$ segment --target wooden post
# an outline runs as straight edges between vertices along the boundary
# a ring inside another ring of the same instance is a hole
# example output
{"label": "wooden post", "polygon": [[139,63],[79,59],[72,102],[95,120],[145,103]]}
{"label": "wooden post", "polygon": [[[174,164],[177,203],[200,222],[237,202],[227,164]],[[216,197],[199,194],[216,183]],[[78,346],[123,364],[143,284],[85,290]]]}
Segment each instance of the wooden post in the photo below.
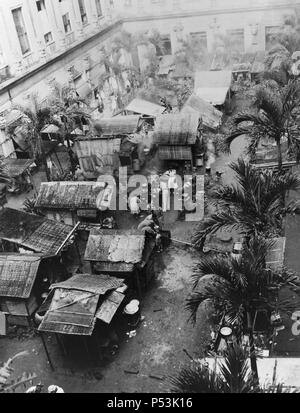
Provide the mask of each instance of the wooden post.
{"label": "wooden post", "polygon": [[82,269],[83,264],[81,258],[80,252],[77,240],[75,238],[74,243],[78,257],[79,261],[80,269]]}
{"label": "wooden post", "polygon": [[54,151],[55,155],[59,165],[61,172],[62,174],[63,170],[63,169],[60,161],[57,153],[55,149]]}
{"label": "wooden post", "polygon": [[53,364],[51,360],[49,351],[48,351],[46,343],[44,338],[43,333],[39,332],[41,338],[45,351],[49,364],[53,372],[54,371],[55,371]]}
{"label": "wooden post", "polygon": [[139,272],[136,268],[134,269],[135,273],[136,283],[138,294],[139,299],[140,301],[142,296],[141,285],[139,277],[140,273]]}

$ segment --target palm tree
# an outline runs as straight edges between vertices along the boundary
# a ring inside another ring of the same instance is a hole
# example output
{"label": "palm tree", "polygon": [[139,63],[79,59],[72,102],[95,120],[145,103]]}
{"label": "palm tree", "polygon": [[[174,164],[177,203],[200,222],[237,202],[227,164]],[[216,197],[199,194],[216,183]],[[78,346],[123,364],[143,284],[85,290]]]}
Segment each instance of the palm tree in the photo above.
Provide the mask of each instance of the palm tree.
{"label": "palm tree", "polygon": [[29,373],[25,372],[14,380],[11,376],[14,370],[11,366],[13,362],[16,358],[25,356],[29,354],[27,351],[23,351],[8,359],[0,368],[0,393],[13,393],[18,387],[22,386],[26,386],[27,383],[31,383],[37,377],[36,374]]}
{"label": "palm tree", "polygon": [[233,118],[234,128],[226,139],[226,144],[229,149],[231,144],[238,136],[245,135],[250,137],[251,141],[250,146],[250,150],[253,155],[260,141],[267,138],[276,143],[278,152],[278,165],[280,170],[282,167],[282,142],[283,138],[287,138],[288,147],[290,153],[296,153],[298,159],[300,152],[300,142],[298,139],[300,129],[296,119],[298,115],[298,108],[300,96],[300,85],[295,81],[290,81],[288,85],[282,88],[272,88],[261,85],[256,92],[256,102],[257,110],[253,112],[249,112],[240,113]]}
{"label": "palm tree", "polygon": [[182,369],[177,377],[170,377],[171,388],[170,391],[176,393],[255,393],[258,388],[248,367],[248,353],[243,347],[236,345],[228,347],[224,355],[224,361],[220,364],[218,372],[203,363],[204,362],[194,361],[191,367]]}
{"label": "palm tree", "polygon": [[212,191],[211,196],[212,196],[211,205],[215,208],[214,213],[198,226],[194,235],[194,242],[196,247],[202,248],[206,237],[221,229],[232,230],[238,230],[242,235],[249,236],[260,234],[265,234],[269,236],[279,235],[281,230],[283,216],[289,213],[293,213],[298,212],[297,205],[291,202],[285,207],[283,195],[288,191],[298,189],[300,185],[300,179],[294,174],[290,172],[285,172],[265,170],[260,170],[241,159],[230,164],[230,167],[235,173],[237,184],[227,185],[221,186]]}
{"label": "palm tree", "polygon": [[238,336],[245,332],[249,334],[251,367],[254,374],[257,374],[257,370],[253,337],[255,317],[257,312],[261,311],[270,316],[273,311],[290,311],[294,309],[294,305],[289,300],[281,301],[278,296],[281,289],[297,279],[296,275],[284,269],[272,270],[266,267],[267,253],[273,245],[272,241],[266,240],[261,237],[250,238],[249,244],[245,245],[240,259],[224,255],[218,255],[203,257],[193,273],[194,287],[192,294],[187,300],[186,307],[190,314],[190,318],[195,324],[199,307],[205,300],[211,300],[216,310],[223,313],[236,330]]}
{"label": "palm tree", "polygon": [[40,104],[36,95],[31,95],[30,100],[28,106],[16,106],[13,108],[20,111],[23,115],[20,121],[15,123],[11,126],[8,127],[6,132],[9,134],[13,134],[16,128],[21,125],[23,131],[30,146],[31,154],[35,160],[40,158],[45,168],[45,170],[48,182],[50,179],[50,173],[47,165],[46,156],[44,152],[41,135],[41,131],[47,124],[52,123],[56,123],[52,116],[51,109]]}
{"label": "palm tree", "polygon": [[227,348],[222,361],[218,363],[218,372],[201,362],[193,362],[192,366],[182,369],[179,373],[177,377],[172,377],[169,379],[171,386],[170,391],[173,393],[188,393],[192,394],[203,393],[280,393],[284,392],[282,384],[265,387],[259,386],[254,379],[248,366],[248,360],[249,354],[245,349],[237,345],[234,345]]}
{"label": "palm tree", "polygon": [[72,133],[77,126],[83,127],[82,123],[89,123],[90,116],[88,113],[87,106],[85,100],[80,98],[75,90],[67,86],[63,87],[57,83],[52,84],[53,90],[53,97],[50,103],[51,112],[60,126],[60,131],[62,138],[62,140],[67,142],[69,158],[70,160],[72,174],[74,174],[76,167],[73,152],[71,146]]}

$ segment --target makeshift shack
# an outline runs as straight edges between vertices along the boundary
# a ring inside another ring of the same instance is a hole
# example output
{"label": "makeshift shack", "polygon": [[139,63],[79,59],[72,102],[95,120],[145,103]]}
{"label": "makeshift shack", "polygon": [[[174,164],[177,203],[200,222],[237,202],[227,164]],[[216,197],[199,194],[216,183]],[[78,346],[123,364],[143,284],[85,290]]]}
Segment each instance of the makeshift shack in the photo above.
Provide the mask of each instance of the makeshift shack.
{"label": "makeshift shack", "polygon": [[219,111],[212,105],[207,102],[196,95],[192,94],[186,102],[181,111],[182,114],[195,113],[201,118],[203,126],[208,128],[212,130],[215,130],[219,128],[223,114],[223,113]]}
{"label": "makeshift shack", "polygon": [[22,254],[16,253],[6,254],[2,253],[0,256],[0,311],[5,314],[6,320],[9,324],[24,325],[29,325],[30,318],[42,301],[41,295],[47,291],[51,281],[57,280],[51,270],[54,271],[53,261],[50,262],[50,258],[43,257],[41,254]]}
{"label": "makeshift shack", "polygon": [[181,113],[179,114],[173,114],[163,115],[157,118],[157,119],[154,131],[154,141],[158,146],[158,152],[160,160],[169,161],[189,161],[193,167],[194,160],[193,153],[193,148],[199,138],[199,115],[195,113]]}
{"label": "makeshift shack", "polygon": [[166,108],[155,103],[150,102],[142,99],[135,98],[125,107],[124,112],[125,115],[134,114],[138,114],[142,116],[144,118],[149,118],[153,120],[158,116],[162,114],[166,111]]}
{"label": "makeshift shack", "polygon": [[100,273],[112,275],[118,277],[124,278],[127,285],[132,287],[141,296],[142,290],[146,289],[147,286],[154,274],[153,267],[153,263],[150,258],[155,245],[155,241],[147,237],[139,231],[119,230],[105,230],[93,229],[90,233],[86,248],[84,259],[91,263],[91,273]]}
{"label": "makeshift shack", "polygon": [[32,189],[33,187],[31,176],[31,171],[36,165],[33,159],[23,159],[9,158],[5,158],[3,161],[5,168],[6,173],[11,181],[8,191],[11,192],[21,192]]}
{"label": "makeshift shack", "polygon": [[232,71],[198,71],[195,75],[195,82],[194,91],[197,96],[206,101],[214,106],[220,107],[224,107],[225,103],[230,104],[231,98],[231,93]]}
{"label": "makeshift shack", "polygon": [[70,225],[74,225],[78,222],[89,222],[100,223],[101,211],[101,200],[105,193],[104,183],[98,182],[66,181],[68,182],[47,182],[41,183],[40,189],[36,200],[35,207],[50,219],[65,223]]}
{"label": "makeshift shack", "polygon": [[188,79],[193,79],[193,74],[191,70],[187,65],[185,62],[177,62],[174,66],[174,68],[171,73],[171,75],[172,79],[173,79],[180,83]]}
{"label": "makeshift shack", "polygon": [[251,64],[250,62],[247,62],[243,63],[237,63],[233,64],[232,70],[233,80],[236,81],[241,81],[239,80],[247,81],[251,80],[250,69],[251,71]]}
{"label": "makeshift shack", "polygon": [[139,115],[130,115],[128,116],[118,116],[110,118],[102,118],[94,122],[94,126],[99,136],[124,137],[131,134],[136,133],[142,128],[143,122]]}
{"label": "makeshift shack", "polygon": [[[67,338],[71,339],[76,337],[89,338],[89,344],[93,344],[91,338],[99,351],[100,346],[99,342],[103,340],[103,336],[110,332],[104,327],[109,327],[125,297],[126,286],[123,279],[101,274],[97,275],[93,274],[77,274],[66,281],[52,285],[50,293],[46,301],[38,311],[39,315],[43,314],[41,320],[38,331],[42,333],[55,333],[59,343],[62,347],[64,352],[66,352]],[[89,352],[92,348],[87,346],[88,341],[84,342],[86,348]],[[73,344],[70,348],[74,348]]]}
{"label": "makeshift shack", "polygon": [[165,55],[165,56],[160,57],[159,68],[157,75],[162,78],[168,78],[170,74],[174,69],[174,56],[172,55]]}
{"label": "makeshift shack", "polygon": [[119,155],[121,142],[121,138],[117,137],[103,136],[104,137],[94,136],[83,137],[77,138],[74,148],[79,161],[80,166],[86,179],[96,179],[99,175],[106,174],[113,174],[115,170],[118,170],[120,164]]}
{"label": "makeshift shack", "polygon": [[75,227],[51,220],[44,217],[9,208],[3,208],[0,212],[0,238],[2,251],[7,252],[30,252],[42,253],[51,256],[58,255],[71,241],[76,230],[76,225]]}
{"label": "makeshift shack", "polygon": [[251,81],[257,81],[261,73],[264,72],[265,68],[265,52],[257,52],[254,61],[250,70]]}
{"label": "makeshift shack", "polygon": [[[15,135],[7,132],[8,129],[13,129],[17,123],[21,121],[23,114],[18,110],[14,109],[10,111],[4,116],[0,116],[0,155],[4,157],[19,157],[19,150],[18,152],[19,147],[15,139]],[[16,140],[17,142],[17,137]]]}

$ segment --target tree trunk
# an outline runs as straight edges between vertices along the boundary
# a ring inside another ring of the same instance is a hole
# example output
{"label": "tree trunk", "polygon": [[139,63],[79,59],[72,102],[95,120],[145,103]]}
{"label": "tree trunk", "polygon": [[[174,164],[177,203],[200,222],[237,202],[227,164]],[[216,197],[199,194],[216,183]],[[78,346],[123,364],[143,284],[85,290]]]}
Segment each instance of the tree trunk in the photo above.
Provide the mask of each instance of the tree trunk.
{"label": "tree trunk", "polygon": [[278,153],[278,166],[280,172],[282,169],[282,155],[281,144],[281,140],[279,139],[277,139],[276,142]]}
{"label": "tree trunk", "polygon": [[249,334],[250,355],[250,359],[251,369],[253,376],[254,380],[258,385],[259,383],[258,373],[257,366],[257,362],[255,352],[254,340],[253,335],[253,327],[254,329],[252,318],[250,313],[248,310],[247,315],[247,326]]}
{"label": "tree trunk", "polygon": [[75,170],[76,168],[73,156],[73,154],[70,142],[69,136],[68,132],[66,135],[66,139],[68,148],[68,152],[71,166],[71,172],[73,176],[75,174]]}
{"label": "tree trunk", "polygon": [[42,138],[40,137],[39,136],[40,149],[42,164],[44,165],[45,169],[46,177],[48,182],[52,181],[51,180],[50,172],[48,167],[47,162],[46,155],[44,151],[43,146]]}

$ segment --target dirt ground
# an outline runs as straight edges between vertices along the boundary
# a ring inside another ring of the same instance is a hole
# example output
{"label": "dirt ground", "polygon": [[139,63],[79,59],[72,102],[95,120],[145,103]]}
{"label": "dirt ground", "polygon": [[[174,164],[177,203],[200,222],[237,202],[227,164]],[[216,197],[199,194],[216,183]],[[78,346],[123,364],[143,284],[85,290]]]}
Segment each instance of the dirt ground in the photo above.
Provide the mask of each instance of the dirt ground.
{"label": "dirt ground", "polygon": [[[22,339],[5,337],[0,339],[0,348],[1,360],[5,360],[21,351],[27,350],[30,354],[15,361],[15,375],[24,371],[36,372],[38,380],[47,385],[54,383],[63,387],[65,391],[70,393],[81,392],[119,392],[162,392],[167,390],[168,386],[167,376],[178,373],[179,368],[190,363],[184,349],[193,357],[201,357],[204,348],[209,340],[210,331],[206,313],[200,310],[196,327],[187,322],[188,315],[184,308],[184,302],[191,289],[191,274],[199,259],[199,254],[193,250],[172,245],[156,259],[157,278],[147,293],[142,304],[142,313],[144,319],[136,330],[136,335],[121,344],[119,351],[105,367],[93,368],[86,363],[84,368],[76,365],[75,361],[69,358],[64,359],[56,341],[47,336],[47,344],[55,369],[54,373],[50,368],[40,337],[36,336]],[[124,370],[135,371],[137,374],[125,373]],[[96,371],[97,379],[91,375]]]}

